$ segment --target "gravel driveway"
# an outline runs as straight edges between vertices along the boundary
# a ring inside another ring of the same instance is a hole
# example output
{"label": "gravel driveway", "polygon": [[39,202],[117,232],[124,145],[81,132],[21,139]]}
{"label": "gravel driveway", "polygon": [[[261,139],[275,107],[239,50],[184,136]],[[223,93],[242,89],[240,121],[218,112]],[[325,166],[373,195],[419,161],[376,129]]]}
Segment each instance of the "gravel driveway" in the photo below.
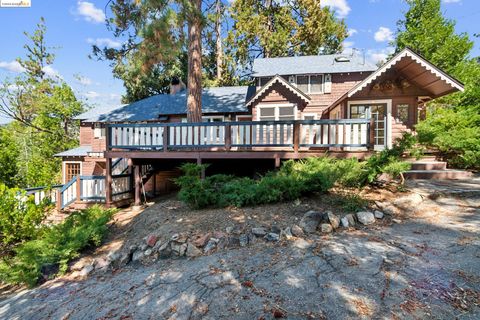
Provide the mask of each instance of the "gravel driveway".
{"label": "gravel driveway", "polygon": [[409,217],[404,215],[401,221],[355,230],[337,232],[328,236],[316,236],[273,244],[260,241],[248,247],[220,252],[191,260],[183,259],[161,260],[148,266],[133,263],[114,273],[95,274],[82,281],[52,280],[33,290],[24,291],[0,300],[0,319],[271,319],[275,317],[293,319],[414,319],[423,318],[446,319],[480,319],[480,197],[473,195],[465,197],[443,195],[433,200],[427,198],[415,207],[416,214]]}

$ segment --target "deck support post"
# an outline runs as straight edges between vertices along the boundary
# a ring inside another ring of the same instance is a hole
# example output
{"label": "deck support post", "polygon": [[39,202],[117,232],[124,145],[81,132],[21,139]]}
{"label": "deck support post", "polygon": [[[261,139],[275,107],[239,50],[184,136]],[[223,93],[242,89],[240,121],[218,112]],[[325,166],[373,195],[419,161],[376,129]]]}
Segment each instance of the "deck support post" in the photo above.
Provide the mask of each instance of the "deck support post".
{"label": "deck support post", "polygon": [[56,194],[56,209],[59,213],[61,211],[62,207],[62,201],[61,196],[62,198],[61,190],[59,189],[57,189],[55,190]]}
{"label": "deck support post", "polygon": [[106,207],[109,208],[112,206],[112,158],[108,157],[106,159],[106,175],[105,180],[106,178],[105,184],[106,190],[105,194],[106,198],[105,203],[106,203]]}
{"label": "deck support post", "polygon": [[170,127],[167,126],[163,127],[163,152],[168,152],[168,148],[169,134],[169,128]]}
{"label": "deck support post", "polygon": [[[201,172],[201,179],[204,180],[205,178],[205,169],[206,168],[202,167]],[[199,156],[197,159],[197,165],[202,165],[202,160]]]}
{"label": "deck support post", "polygon": [[231,125],[227,123],[225,126],[225,147],[226,151],[230,151],[232,142],[231,137]]}
{"label": "deck support post", "polygon": [[130,196],[132,198],[134,198],[134,186],[135,188],[134,179],[134,172],[133,161],[130,157],[127,161],[128,165],[127,171],[130,176],[129,184]]}
{"label": "deck support post", "polygon": [[281,162],[281,160],[279,156],[275,156],[274,160],[275,162],[275,169],[276,169],[280,168]]}
{"label": "deck support post", "polygon": [[139,165],[135,165],[134,168],[135,189],[134,204],[136,206],[140,206],[141,204],[141,183],[142,179],[140,170],[141,166]]}
{"label": "deck support post", "polygon": [[294,152],[297,153],[298,153],[300,141],[300,122],[299,124],[296,120],[293,127],[293,136]]}

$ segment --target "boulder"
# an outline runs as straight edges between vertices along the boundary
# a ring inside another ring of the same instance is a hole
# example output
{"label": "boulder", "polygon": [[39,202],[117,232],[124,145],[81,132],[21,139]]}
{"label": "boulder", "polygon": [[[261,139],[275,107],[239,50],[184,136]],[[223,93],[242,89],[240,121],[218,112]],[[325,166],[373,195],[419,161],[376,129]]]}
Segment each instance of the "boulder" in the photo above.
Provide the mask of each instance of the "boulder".
{"label": "boulder", "polygon": [[158,236],[153,234],[152,234],[148,236],[146,240],[146,244],[150,247],[154,247],[158,240]]}
{"label": "boulder", "polygon": [[359,211],[361,212],[357,212],[356,214],[358,221],[364,225],[369,225],[375,223],[375,217],[373,213],[369,211]]}
{"label": "boulder", "polygon": [[229,226],[225,228],[225,230],[227,234],[231,234],[233,232],[234,228],[235,227]]}
{"label": "boulder", "polygon": [[264,237],[266,234],[267,233],[265,228],[261,227],[255,227],[257,228],[252,228],[252,230],[251,230],[254,235],[258,237]]}
{"label": "boulder", "polygon": [[283,239],[290,240],[293,236],[291,230],[291,228],[289,227],[287,227],[281,231],[280,234],[280,238]]}
{"label": "boulder", "polygon": [[91,264],[84,266],[82,270],[79,272],[79,276],[80,276],[84,277],[88,275],[94,270],[94,266]]}
{"label": "boulder", "polygon": [[171,247],[170,246],[170,242],[166,242],[161,246],[160,246],[158,250],[159,256],[161,259],[165,259],[170,257],[172,253]]}
{"label": "boulder", "polygon": [[110,262],[112,262],[116,261],[120,259],[120,253],[117,251],[110,251],[107,255],[106,259],[107,258]]}
{"label": "boulder", "polygon": [[111,262],[109,259],[100,257],[100,258],[95,259],[94,263],[95,269],[105,270],[106,269],[110,266]]}
{"label": "boulder", "polygon": [[183,243],[173,242],[171,244],[171,249],[173,253],[179,256],[184,256],[187,249],[188,244],[187,243]]}
{"label": "boulder", "polygon": [[380,219],[382,219],[384,217],[384,213],[382,211],[376,210],[375,209],[374,214],[375,218]]}
{"label": "boulder", "polygon": [[309,212],[305,213],[300,222],[299,225],[303,230],[303,231],[307,233],[311,233],[315,232],[318,226],[322,220],[323,218],[323,214],[319,212],[315,211],[307,211]]}
{"label": "boulder", "polygon": [[140,250],[136,250],[132,255],[132,261],[134,262],[139,260],[143,258],[144,256],[144,252]]}
{"label": "boulder", "polygon": [[240,245],[240,241],[239,237],[235,236],[230,236],[232,237],[228,237],[227,241],[227,245],[225,245],[229,248],[233,248],[241,246]]}
{"label": "boulder", "polygon": [[304,233],[301,227],[295,224],[291,227],[291,232],[293,236],[300,238],[304,236]]}
{"label": "boulder", "polygon": [[338,216],[334,214],[330,211],[326,211],[328,212],[325,212],[325,216],[327,220],[333,228],[333,229],[337,229],[338,228],[340,224],[340,220]]}
{"label": "boulder", "polygon": [[347,218],[348,217],[344,217],[342,218],[341,219],[341,223],[342,227],[347,228],[349,227],[349,222]]}
{"label": "boulder", "polygon": [[210,240],[211,235],[212,234],[208,233],[198,238],[193,241],[193,244],[198,247],[205,247],[209,240]]}
{"label": "boulder", "polygon": [[152,248],[147,248],[149,249],[145,250],[144,255],[146,256],[150,256],[153,252]]}
{"label": "boulder", "polygon": [[147,242],[143,243],[139,246],[139,250],[141,251],[145,251],[148,247],[147,243],[145,243]]}
{"label": "boulder", "polygon": [[276,225],[272,225],[270,231],[271,233],[275,233],[279,234],[281,232],[281,228]]}
{"label": "boulder", "polygon": [[322,233],[331,233],[333,230],[333,228],[331,224],[325,223],[323,223],[320,225],[320,229]]}
{"label": "boulder", "polygon": [[348,214],[344,217],[347,219],[349,227],[355,227],[356,223],[355,216],[352,214]]}
{"label": "boulder", "polygon": [[197,257],[201,255],[202,255],[201,249],[200,251],[196,246],[191,243],[187,243],[187,245],[185,255],[188,257]]}
{"label": "boulder", "polygon": [[243,247],[247,246],[249,242],[249,238],[247,234],[243,234],[239,236],[239,243],[241,247]]}
{"label": "boulder", "polygon": [[122,254],[119,259],[118,262],[118,266],[122,266],[126,265],[131,261],[132,257],[132,253],[128,252],[127,252],[123,254]]}
{"label": "boulder", "polygon": [[271,232],[269,233],[265,236],[265,239],[268,241],[279,241],[280,239],[280,238],[279,234]]}
{"label": "boulder", "polygon": [[216,247],[219,240],[215,238],[210,238],[210,239],[204,248],[204,253],[208,253],[207,254],[213,251]]}

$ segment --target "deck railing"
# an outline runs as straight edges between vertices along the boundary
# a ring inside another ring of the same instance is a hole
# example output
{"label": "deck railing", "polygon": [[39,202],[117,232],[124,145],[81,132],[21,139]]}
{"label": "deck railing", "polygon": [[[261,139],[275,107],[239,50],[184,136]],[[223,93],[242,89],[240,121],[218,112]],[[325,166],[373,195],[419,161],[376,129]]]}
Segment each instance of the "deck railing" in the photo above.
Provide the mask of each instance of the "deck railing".
{"label": "deck railing", "polygon": [[321,148],[336,147],[369,147],[371,142],[370,119],[340,119],[336,120],[257,121],[194,123],[146,123],[124,124],[108,124],[108,149],[155,150],[172,151],[182,149],[204,149],[221,148],[228,151],[233,147],[245,147],[254,150],[258,147],[279,147],[296,150],[300,147],[317,147]]}
{"label": "deck railing", "polygon": [[47,187],[41,187],[29,188],[25,189],[27,195],[33,195],[35,204],[38,205],[41,203],[45,201],[49,201],[51,203],[56,203],[57,199],[57,190],[61,189],[64,185],[53,185],[55,186]]}

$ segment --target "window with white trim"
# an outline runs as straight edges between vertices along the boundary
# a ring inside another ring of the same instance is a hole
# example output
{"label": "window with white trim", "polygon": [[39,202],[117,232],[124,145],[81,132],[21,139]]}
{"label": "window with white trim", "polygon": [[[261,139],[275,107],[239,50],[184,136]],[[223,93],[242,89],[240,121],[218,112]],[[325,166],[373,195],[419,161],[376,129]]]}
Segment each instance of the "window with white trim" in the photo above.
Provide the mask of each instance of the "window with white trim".
{"label": "window with white trim", "polygon": [[305,93],[323,93],[323,75],[297,75],[296,78],[296,85],[298,89]]}
{"label": "window with white trim", "polygon": [[103,127],[99,124],[95,124],[94,127],[94,138],[97,139],[104,138],[106,135],[105,128]]}
{"label": "window with white trim", "polygon": [[293,105],[283,105],[277,106],[274,105],[270,106],[258,106],[258,120],[263,121],[289,120],[295,120],[296,116],[296,107]]}

